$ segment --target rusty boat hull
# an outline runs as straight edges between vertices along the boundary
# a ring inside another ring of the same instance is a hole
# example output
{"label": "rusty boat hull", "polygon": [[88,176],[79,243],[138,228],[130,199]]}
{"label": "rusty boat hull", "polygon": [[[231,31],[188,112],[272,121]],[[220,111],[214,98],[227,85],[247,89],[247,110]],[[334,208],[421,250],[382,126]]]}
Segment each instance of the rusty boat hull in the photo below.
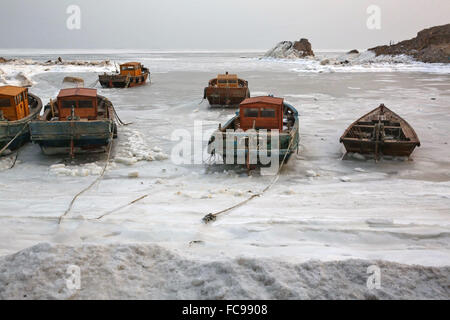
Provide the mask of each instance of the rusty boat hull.
{"label": "rusty boat hull", "polygon": [[138,76],[128,76],[117,74],[107,74],[99,75],[99,82],[103,88],[127,88],[145,85],[150,77],[150,72],[147,70]]}
{"label": "rusty boat hull", "polygon": [[112,143],[112,139],[117,137],[117,126],[114,120],[114,112],[113,107],[110,101],[104,97],[99,95],[97,99],[105,116],[96,120],[78,120],[52,121],[51,105],[45,105],[43,116],[38,120],[31,121],[30,126],[31,140],[40,146],[43,153],[47,155],[64,154],[78,154],[89,153],[106,152],[109,144]]}
{"label": "rusty boat hull", "polygon": [[348,153],[372,154],[377,158],[381,155],[405,157],[409,157],[416,147],[420,146],[420,142],[416,133],[409,123],[398,115],[383,105],[380,106],[360,118],[349,126],[340,139]]}
{"label": "rusty boat hull", "polygon": [[233,88],[222,88],[209,86],[204,89],[204,99],[207,99],[211,107],[227,107],[234,108],[238,107],[241,102],[246,99],[250,97],[250,92],[247,87]]}

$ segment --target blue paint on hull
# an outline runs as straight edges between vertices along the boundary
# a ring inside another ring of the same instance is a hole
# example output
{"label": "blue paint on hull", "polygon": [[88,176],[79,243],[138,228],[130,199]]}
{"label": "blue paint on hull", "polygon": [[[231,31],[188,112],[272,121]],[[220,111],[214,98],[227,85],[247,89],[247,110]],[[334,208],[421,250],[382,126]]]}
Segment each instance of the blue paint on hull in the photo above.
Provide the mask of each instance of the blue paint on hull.
{"label": "blue paint on hull", "polygon": [[110,142],[111,137],[116,125],[112,120],[95,120],[93,121],[31,121],[30,126],[31,138],[32,142],[39,144],[44,152],[49,149],[57,149],[54,153],[66,153],[70,151],[72,141],[76,153],[87,151],[98,148],[106,147]]}

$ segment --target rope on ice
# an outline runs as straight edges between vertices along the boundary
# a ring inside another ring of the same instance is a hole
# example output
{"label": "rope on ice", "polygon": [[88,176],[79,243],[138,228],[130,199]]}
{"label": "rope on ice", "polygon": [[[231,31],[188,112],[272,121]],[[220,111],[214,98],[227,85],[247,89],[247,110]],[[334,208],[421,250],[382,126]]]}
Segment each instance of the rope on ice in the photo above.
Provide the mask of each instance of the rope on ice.
{"label": "rope on ice", "polygon": [[247,203],[253,199],[261,196],[273,186],[278,180],[283,166],[284,166],[286,158],[289,153],[289,151],[291,148],[292,144],[295,139],[293,136],[288,146],[287,150],[279,167],[276,175],[269,185],[266,186],[260,193],[254,194],[248,198],[232,206],[222,210],[212,213],[210,213],[206,215],[202,218],[202,221],[206,224],[215,221],[219,215],[223,213],[228,212],[243,205]]}
{"label": "rope on ice", "polygon": [[88,186],[79,192],[74,196],[65,212],[60,216],[58,220],[58,224],[61,224],[62,219],[70,212],[77,198],[85,192],[89,190],[91,188],[98,182],[102,179],[106,171],[107,167],[108,166],[112,148],[113,140],[114,130],[111,130],[110,139],[107,157],[105,164],[100,175]]}

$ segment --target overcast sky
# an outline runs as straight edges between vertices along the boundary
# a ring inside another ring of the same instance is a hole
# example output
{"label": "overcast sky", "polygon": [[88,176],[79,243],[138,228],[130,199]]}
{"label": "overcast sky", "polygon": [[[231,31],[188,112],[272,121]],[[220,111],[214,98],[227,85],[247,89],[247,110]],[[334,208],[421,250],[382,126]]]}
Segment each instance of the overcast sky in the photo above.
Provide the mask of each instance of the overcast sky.
{"label": "overcast sky", "polygon": [[[304,37],[310,40],[314,49],[361,49],[414,37],[419,30],[431,26],[450,23],[450,0],[220,0],[35,0],[0,0],[0,48],[10,48],[145,49],[268,49],[281,40],[294,40]],[[70,15],[66,13],[68,5],[78,5],[81,10],[81,25],[79,30],[69,30],[65,24]],[[381,29],[369,29],[366,24],[369,14],[365,11],[372,4],[381,8]]]}

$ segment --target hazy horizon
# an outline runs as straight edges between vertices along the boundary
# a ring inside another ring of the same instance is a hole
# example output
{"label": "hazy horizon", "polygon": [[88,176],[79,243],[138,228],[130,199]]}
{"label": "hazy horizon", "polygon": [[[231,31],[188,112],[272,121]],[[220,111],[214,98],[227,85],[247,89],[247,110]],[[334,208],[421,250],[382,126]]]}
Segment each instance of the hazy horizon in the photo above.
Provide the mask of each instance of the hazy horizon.
{"label": "hazy horizon", "polygon": [[[314,50],[331,50],[362,49],[412,38],[421,30],[428,27],[449,23],[450,1],[446,0],[395,0],[341,0],[297,1],[281,0],[277,2],[261,0],[215,2],[204,0],[168,0],[163,2],[139,0],[130,0],[125,7],[119,0],[102,1],[72,0],[53,1],[49,0],[3,0],[0,16],[0,49],[115,50],[172,50],[176,51],[203,50],[266,50],[283,40],[309,39]],[[70,5],[76,5],[81,9],[80,29],[70,30],[66,24],[70,15],[66,11]],[[370,14],[366,10],[371,4],[380,7],[380,29],[369,29],[366,24]]]}

